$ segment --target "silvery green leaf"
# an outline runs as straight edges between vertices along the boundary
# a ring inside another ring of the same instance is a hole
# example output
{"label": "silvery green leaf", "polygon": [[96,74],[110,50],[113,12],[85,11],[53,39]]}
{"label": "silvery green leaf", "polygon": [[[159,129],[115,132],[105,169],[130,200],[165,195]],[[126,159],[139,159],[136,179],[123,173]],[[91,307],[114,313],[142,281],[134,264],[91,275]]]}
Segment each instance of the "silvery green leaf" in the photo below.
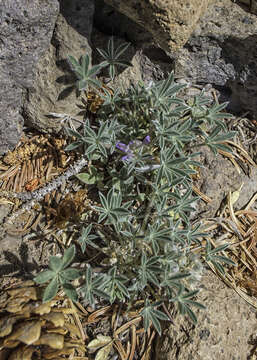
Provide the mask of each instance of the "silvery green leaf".
{"label": "silvery green leaf", "polygon": [[61,270],[63,265],[61,257],[53,256],[51,256],[49,261],[49,265],[50,269],[54,271],[56,273],[57,273]]}
{"label": "silvery green leaf", "polygon": [[77,301],[77,293],[75,289],[71,284],[67,283],[65,283],[62,287],[65,293],[68,297],[70,299],[74,302]]}
{"label": "silvery green leaf", "polygon": [[62,271],[61,274],[61,275],[64,279],[72,281],[73,280],[78,279],[76,278],[80,277],[80,271],[76,269],[70,268],[67,269]]}
{"label": "silvery green leaf", "polygon": [[76,250],[75,249],[75,245],[72,245],[71,247],[66,250],[65,250],[62,260],[62,268],[64,269],[70,265],[70,264],[73,260],[74,259]]}
{"label": "silvery green leaf", "polygon": [[78,132],[72,129],[68,128],[66,128],[66,131],[69,136],[79,138],[77,139],[82,139],[82,135]]}
{"label": "silvery green leaf", "polygon": [[39,284],[41,284],[46,282],[50,280],[55,277],[55,272],[51,270],[46,270],[42,272],[37,275],[34,279],[35,282]]}
{"label": "silvery green leaf", "polygon": [[57,277],[54,277],[48,285],[45,290],[44,293],[43,297],[43,301],[44,303],[49,301],[53,299],[56,295],[58,291],[58,281]]}
{"label": "silvery green leaf", "polygon": [[71,151],[78,147],[82,145],[82,142],[80,141],[76,141],[78,142],[74,142],[65,147],[65,149],[63,150],[67,151]]}

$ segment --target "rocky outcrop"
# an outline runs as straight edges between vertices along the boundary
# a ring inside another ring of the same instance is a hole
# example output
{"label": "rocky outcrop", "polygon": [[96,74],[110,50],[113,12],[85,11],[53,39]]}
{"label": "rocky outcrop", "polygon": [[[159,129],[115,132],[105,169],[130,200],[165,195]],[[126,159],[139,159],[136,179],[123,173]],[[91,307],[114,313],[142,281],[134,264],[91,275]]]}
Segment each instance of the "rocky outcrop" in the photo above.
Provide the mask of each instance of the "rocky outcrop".
{"label": "rocky outcrop", "polygon": [[60,123],[57,118],[49,115],[50,112],[68,114],[82,120],[81,109],[77,106],[79,101],[75,86],[76,78],[72,73],[67,61],[67,56],[71,55],[78,59],[85,54],[91,55],[91,49],[89,45],[89,41],[92,29],[94,8],[94,0],[78,1],[62,1],[61,6],[60,13],[57,19],[51,45],[40,60],[37,66],[33,88],[29,90],[24,105],[24,112],[27,124],[41,131],[56,132],[60,131]]}
{"label": "rocky outcrop", "polygon": [[206,10],[209,4],[213,2],[213,0],[168,0],[144,0],[140,1],[136,0],[105,0],[105,2],[112,6],[117,10],[124,14],[138,24],[141,25],[152,34],[157,44],[168,53],[176,51],[185,44],[193,30],[194,30],[199,19]]}
{"label": "rocky outcrop", "polygon": [[35,66],[40,58],[49,46],[59,8],[59,4],[57,0],[45,0],[43,5],[41,0],[32,0],[28,2],[27,0],[2,0],[0,7],[0,81],[1,85],[0,90],[0,154],[6,153],[9,149],[13,149],[19,140],[23,125],[22,108],[22,104],[26,89],[31,88],[33,83]]}
{"label": "rocky outcrop", "polygon": [[[0,121],[0,155],[15,146],[19,139],[24,119],[27,125],[32,126],[42,131],[58,131],[58,121],[49,115],[50,112],[63,113],[79,117],[78,98],[73,86],[76,79],[72,75],[66,60],[69,54],[78,58],[85,53],[91,54],[90,40],[93,23],[94,6],[96,6],[95,23],[101,27],[94,39],[94,47],[105,48],[109,35],[119,36],[118,41],[127,41],[132,42],[127,54],[128,59],[135,66],[124,70],[117,84],[123,82],[127,84],[141,79],[147,82],[153,79],[159,79],[164,76],[175,66],[176,77],[185,79],[193,83],[212,84],[225,95],[232,111],[246,110],[257,115],[257,49],[256,45],[257,35],[257,17],[249,12],[248,0],[215,0],[175,1],[153,0],[133,1],[105,0],[105,2],[112,5],[135,20],[137,24],[124,15],[120,15],[110,6],[104,4],[104,0],[79,0],[70,1],[64,0],[60,2],[60,13],[56,22],[59,6],[58,0],[45,2],[43,7],[39,0],[32,0],[28,6],[26,0],[4,0],[0,14],[0,46],[1,50],[0,77],[1,82],[0,99],[1,110]],[[93,54],[93,62],[102,61]],[[205,9],[210,5],[205,13],[197,23],[198,19]],[[186,46],[175,51],[188,39]],[[252,11],[257,1],[252,0]],[[159,44],[166,52],[153,44]],[[105,31],[109,20],[109,31]],[[194,27],[194,32],[189,36]]]}
{"label": "rocky outcrop", "polygon": [[196,29],[185,46],[177,54],[175,71],[177,76],[189,79],[195,83],[208,83],[212,84],[222,91],[228,90],[228,98],[230,110],[235,112],[244,110],[248,111],[253,115],[257,116],[257,66],[257,19],[256,15],[250,14],[246,9],[230,0],[217,0],[213,5],[209,7],[206,13],[201,19]]}

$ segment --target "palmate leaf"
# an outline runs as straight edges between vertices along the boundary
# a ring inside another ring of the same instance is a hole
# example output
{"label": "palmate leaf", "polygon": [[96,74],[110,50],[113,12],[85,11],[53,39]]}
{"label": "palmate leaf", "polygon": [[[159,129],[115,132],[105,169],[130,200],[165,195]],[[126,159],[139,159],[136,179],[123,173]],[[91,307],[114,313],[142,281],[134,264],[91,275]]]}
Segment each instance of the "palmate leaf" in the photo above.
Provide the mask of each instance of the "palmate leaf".
{"label": "palmate leaf", "polygon": [[110,146],[111,145],[109,132],[108,125],[108,121],[105,121],[107,122],[101,124],[97,132],[94,131],[91,127],[88,121],[84,124],[84,135],[82,140],[86,145],[86,147],[88,143],[90,145],[85,149],[85,153],[89,158],[89,155],[97,150],[98,155],[100,152],[106,159],[108,155],[106,150],[106,146]]}
{"label": "palmate leaf", "polygon": [[194,208],[190,205],[198,199],[198,197],[191,197],[193,191],[189,188],[184,195],[181,195],[176,189],[172,194],[171,192],[170,197],[174,198],[175,201],[176,199],[176,204],[173,206],[169,206],[169,210],[173,212],[175,217],[178,214],[187,224],[188,220],[188,213],[195,210],[194,209]]}
{"label": "palmate leaf", "polygon": [[101,290],[103,289],[105,293],[106,293],[110,296],[109,300],[112,304],[116,299],[120,300],[124,300],[125,298],[129,298],[129,292],[126,286],[125,285],[128,281],[129,280],[126,276],[118,274],[116,265],[108,271],[108,274],[106,274],[105,279],[101,286]]}
{"label": "palmate leaf", "polygon": [[230,152],[232,152],[230,147],[222,143],[226,142],[225,141],[230,139],[234,137],[236,133],[235,131],[231,131],[224,134],[224,133],[220,135],[220,133],[222,129],[220,126],[216,126],[211,132],[210,134],[205,136],[205,145],[207,145],[216,155],[218,150],[218,149],[232,153]]}
{"label": "palmate leaf", "polygon": [[63,265],[62,258],[55,256],[51,256],[49,262],[49,268],[52,270],[56,273],[57,273],[62,269]]}
{"label": "palmate leaf", "polygon": [[59,286],[58,283],[58,279],[56,275],[51,281],[46,288],[44,292],[43,298],[43,302],[47,302],[54,298],[56,295],[58,291]]}
{"label": "palmate leaf", "polygon": [[50,280],[55,277],[55,272],[51,270],[46,270],[42,272],[37,275],[34,279],[35,282],[39,284],[42,284],[49,281]]}
{"label": "palmate leaf", "polygon": [[115,57],[118,58],[125,52],[130,45],[129,43],[124,43],[120,45],[119,45],[115,51]]}
{"label": "palmate leaf", "polygon": [[191,276],[191,274],[189,273],[180,273],[178,272],[172,275],[171,276],[171,272],[172,274],[171,267],[168,263],[166,266],[167,271],[165,271],[165,274],[163,282],[162,280],[161,286],[165,288],[167,291],[171,291],[171,293],[174,293],[175,288],[176,290],[180,288],[180,280]]}
{"label": "palmate leaf", "polygon": [[161,184],[162,179],[164,176],[167,180],[167,183],[170,184],[173,180],[178,178],[179,177],[188,177],[192,174],[196,172],[195,171],[187,165],[188,159],[188,157],[182,156],[180,158],[176,158],[175,156],[176,146],[174,145],[170,148],[165,148],[165,149],[161,151],[160,162],[160,166],[157,171],[156,178],[156,180],[157,184]]}
{"label": "palmate leaf", "polygon": [[64,283],[62,287],[64,291],[68,298],[75,302],[76,300],[77,302],[78,295],[77,297],[77,293],[74,287],[69,283]]}
{"label": "palmate leaf", "polygon": [[195,306],[201,309],[205,309],[205,306],[202,304],[192,300],[191,299],[195,297],[199,290],[190,291],[190,292],[185,291],[185,290],[184,286],[180,284],[179,286],[178,295],[173,298],[169,301],[174,302],[178,304],[178,308],[181,314],[183,315],[188,314],[191,319],[195,325],[197,323],[197,319],[196,316],[192,310],[190,306]]}
{"label": "palmate leaf", "polygon": [[62,269],[64,269],[70,265],[70,264],[73,260],[75,256],[75,245],[72,245],[71,247],[66,250],[65,250],[62,260]]}
{"label": "palmate leaf", "polygon": [[126,50],[130,44],[121,44],[115,51],[114,46],[114,41],[113,37],[111,37],[108,42],[107,50],[97,49],[98,53],[106,60],[100,64],[104,67],[109,64],[109,74],[111,79],[115,79],[114,78],[116,74],[116,67],[119,66],[123,67],[132,66],[130,62],[120,59],[120,57]]}
{"label": "palmate leaf", "polygon": [[87,227],[82,229],[82,234],[78,241],[79,241],[83,253],[85,252],[86,248],[88,245],[94,248],[98,248],[98,245],[95,244],[93,240],[97,238],[97,236],[90,233],[92,229],[92,224],[89,224]]}
{"label": "palmate leaf", "polygon": [[193,227],[189,225],[186,229],[185,234],[185,236],[187,240],[188,245],[190,245],[193,243],[191,242],[196,243],[199,245],[201,245],[201,243],[200,239],[205,237],[209,234],[208,233],[201,231],[203,232],[197,231],[201,229],[201,225],[200,223]]}
{"label": "palmate leaf", "polygon": [[88,54],[82,56],[81,63],[72,56],[68,56],[68,63],[70,64],[71,68],[75,73],[78,79],[79,79],[77,83],[78,88],[80,91],[85,90],[87,90],[89,86],[99,88],[101,87],[101,83],[96,79],[95,80],[95,75],[100,72],[103,66],[102,64],[97,65],[89,67],[90,59]]}
{"label": "palmate leaf", "polygon": [[38,283],[44,283],[51,280],[44,292],[43,301],[48,301],[55,297],[58,291],[60,284],[68,297],[69,296],[73,301],[76,297],[75,290],[69,282],[76,279],[76,278],[80,277],[80,273],[78,270],[71,268],[67,268],[73,260],[75,256],[75,246],[73,245],[65,251],[63,257],[53,256],[50,259],[49,264],[50,270],[43,271],[43,272],[36,276],[34,280]]}
{"label": "palmate leaf", "polygon": [[77,174],[76,177],[82,182],[89,185],[95,184],[97,181],[96,177],[92,174],[88,173],[79,173],[81,174]]}
{"label": "palmate leaf", "polygon": [[157,223],[154,225],[148,225],[148,230],[146,235],[145,240],[150,242],[152,245],[154,252],[154,253],[156,256],[159,250],[159,246],[160,242],[166,241],[170,241],[170,237],[171,229],[169,228],[165,229],[161,228],[164,226]]}
{"label": "palmate leaf", "polygon": [[105,92],[103,93],[99,93],[100,97],[104,100],[104,104],[103,102],[102,106],[110,106],[113,111],[115,108],[116,103],[118,103],[121,99],[120,95],[121,93],[119,89],[118,88],[111,92],[104,88],[102,89]]}
{"label": "palmate leaf", "polygon": [[65,147],[65,149],[63,150],[67,151],[71,151],[82,145],[83,145],[83,141],[78,141],[74,142]]}
{"label": "palmate leaf", "polygon": [[157,265],[159,261],[159,256],[153,256],[149,258],[148,259],[145,253],[143,253],[141,257],[141,266],[138,268],[137,285],[140,290],[142,290],[146,287],[148,282],[149,282],[159,287],[160,283],[156,275],[160,273],[160,267],[161,266]]}
{"label": "palmate leaf", "polygon": [[76,269],[72,268],[68,268],[68,269],[62,271],[60,275],[61,278],[65,280],[63,281],[72,280],[70,281],[77,279],[79,276],[80,278],[80,271]]}
{"label": "palmate leaf", "polygon": [[206,247],[205,252],[206,250],[205,258],[207,262],[211,262],[216,269],[223,275],[225,275],[225,271],[224,268],[221,263],[224,263],[228,265],[236,266],[235,262],[229,258],[224,256],[218,255],[221,251],[224,251],[227,247],[228,249],[229,244],[224,244],[212,249],[211,243],[208,239],[206,242]]}
{"label": "palmate leaf", "polygon": [[159,319],[164,321],[169,319],[166,314],[156,309],[156,307],[160,305],[160,303],[152,304],[149,303],[148,299],[147,299],[144,307],[140,314],[141,314],[143,318],[144,328],[146,332],[150,325],[152,323],[154,327],[157,331],[160,336],[161,336],[161,327]]}
{"label": "palmate leaf", "polygon": [[103,291],[101,289],[103,282],[103,276],[99,275],[95,276],[96,277],[93,276],[91,267],[88,264],[87,270],[85,276],[85,284],[82,286],[81,291],[83,295],[84,299],[84,301],[89,303],[92,306],[94,306],[96,300],[95,297],[96,296],[100,298],[104,298],[105,300],[109,300],[109,296]]}
{"label": "palmate leaf", "polygon": [[119,222],[125,222],[127,216],[130,212],[129,213],[128,207],[131,203],[129,202],[124,204],[120,204],[122,203],[122,198],[120,194],[115,193],[115,189],[111,188],[108,192],[106,198],[100,191],[99,194],[100,199],[102,206],[103,207],[94,206],[94,209],[100,213],[100,215],[98,221],[99,223],[105,219],[107,216],[109,220],[111,223],[116,222],[119,220]]}
{"label": "palmate leaf", "polygon": [[179,303],[178,304],[178,308],[181,315],[185,315],[185,314],[189,315],[190,318],[195,325],[197,322],[197,318],[195,314],[187,304]]}
{"label": "palmate leaf", "polygon": [[68,135],[72,137],[76,137],[78,139],[82,139],[82,135],[78,132],[70,128],[66,128],[66,131]]}
{"label": "palmate leaf", "polygon": [[229,102],[224,102],[226,103],[219,104],[215,104],[209,108],[207,108],[207,112],[205,116],[205,118],[210,125],[216,125],[220,127],[224,130],[226,130],[226,127],[224,121],[222,123],[221,119],[228,118],[232,118],[233,116],[232,114],[220,112],[227,107],[228,103]]}
{"label": "palmate leaf", "polygon": [[170,110],[170,106],[173,104],[179,104],[177,105],[183,104],[183,100],[176,98],[175,97],[176,93],[181,89],[185,87],[187,85],[181,84],[183,85],[174,83],[174,76],[173,72],[171,72],[168,78],[157,83],[151,88],[151,92],[153,96],[153,101],[155,106],[158,107],[162,108],[163,110],[167,112]]}
{"label": "palmate leaf", "polygon": [[78,75],[76,76],[83,77],[84,73],[83,75],[83,69],[80,64],[79,61],[76,60],[73,56],[69,55],[68,56],[67,58],[68,60],[69,65],[70,63],[71,69]]}

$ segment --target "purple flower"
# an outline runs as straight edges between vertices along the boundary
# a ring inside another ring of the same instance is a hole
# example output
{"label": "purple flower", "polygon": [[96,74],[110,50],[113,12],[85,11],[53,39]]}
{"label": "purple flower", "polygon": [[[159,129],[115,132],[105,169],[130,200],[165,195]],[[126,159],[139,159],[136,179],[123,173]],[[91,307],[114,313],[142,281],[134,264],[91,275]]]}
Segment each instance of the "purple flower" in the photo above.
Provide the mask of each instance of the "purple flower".
{"label": "purple flower", "polygon": [[129,146],[131,144],[127,145],[123,143],[119,142],[116,145],[117,148],[121,151],[127,154],[128,155],[126,155],[121,158],[124,161],[128,161],[130,160],[134,157],[134,153],[133,155],[132,151]]}
{"label": "purple flower", "polygon": [[148,135],[144,138],[143,143],[144,144],[148,145],[149,144],[151,140],[149,135]]}
{"label": "purple flower", "polygon": [[123,152],[127,152],[129,150],[129,146],[121,142],[118,142],[116,145],[117,148]]}
{"label": "purple flower", "polygon": [[127,155],[124,155],[121,159],[124,161],[130,161],[134,156],[135,158],[135,151],[145,145],[148,145],[150,142],[150,137],[148,134],[143,141],[137,140],[130,141],[128,145],[125,144],[121,142],[119,142],[116,144],[116,148],[125,153]]}
{"label": "purple flower", "polygon": [[129,154],[122,157],[121,160],[125,161],[129,161],[132,160],[133,156],[134,158],[134,154],[133,153],[129,153]]}

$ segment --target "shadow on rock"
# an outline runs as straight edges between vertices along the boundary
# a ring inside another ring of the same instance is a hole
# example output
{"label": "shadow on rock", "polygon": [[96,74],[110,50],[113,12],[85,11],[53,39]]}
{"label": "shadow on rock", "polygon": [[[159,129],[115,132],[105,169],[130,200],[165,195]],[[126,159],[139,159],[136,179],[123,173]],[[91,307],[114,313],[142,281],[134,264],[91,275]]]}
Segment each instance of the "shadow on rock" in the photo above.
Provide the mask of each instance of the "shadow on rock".
{"label": "shadow on rock", "polygon": [[225,62],[233,65],[235,74],[233,78],[228,79],[225,86],[229,88],[232,93],[230,103],[230,107],[236,111],[241,110],[249,111],[253,116],[257,114],[257,35],[253,35],[243,39],[239,39],[235,37],[230,37],[220,44],[222,51],[221,55]]}
{"label": "shadow on rock", "polygon": [[0,276],[9,275],[10,275],[24,279],[32,279],[34,276],[33,272],[39,272],[40,268],[38,264],[36,263],[34,259],[33,258],[31,263],[29,260],[28,251],[28,246],[25,244],[21,244],[18,250],[19,256],[19,257],[13,253],[7,250],[3,251],[3,254],[4,258],[8,263],[1,265],[0,266]]}

